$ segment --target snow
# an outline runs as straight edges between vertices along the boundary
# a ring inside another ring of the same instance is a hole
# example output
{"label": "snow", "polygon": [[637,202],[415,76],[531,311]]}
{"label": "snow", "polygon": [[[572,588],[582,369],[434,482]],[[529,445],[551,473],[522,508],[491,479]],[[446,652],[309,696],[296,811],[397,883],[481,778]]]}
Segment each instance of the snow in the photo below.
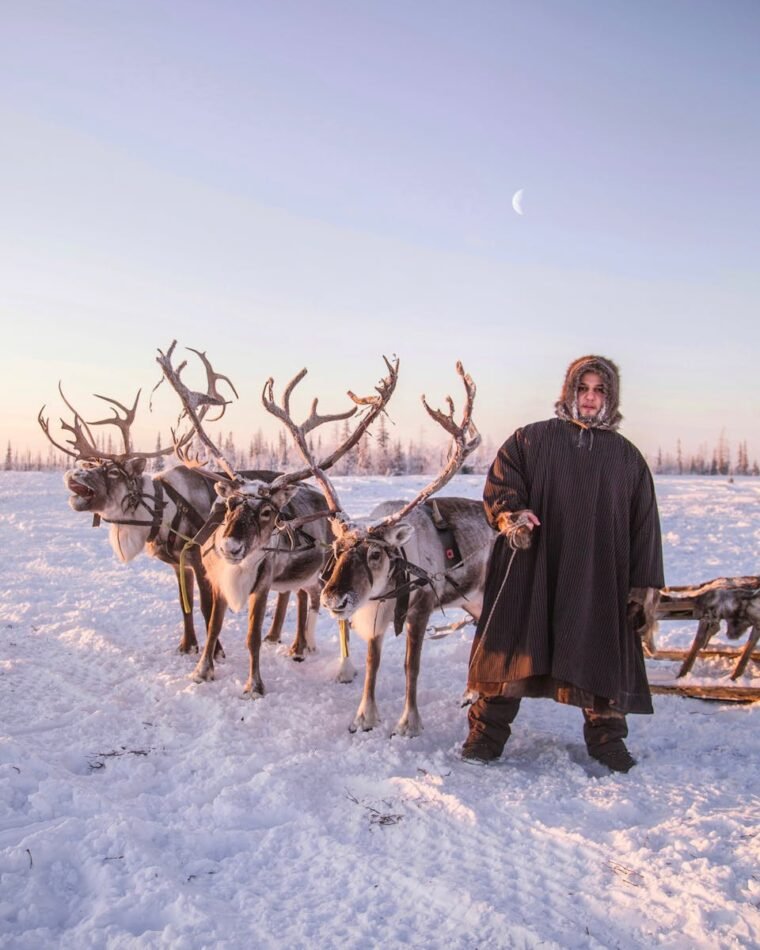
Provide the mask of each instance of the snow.
{"label": "snow", "polygon": [[[126,566],[115,562],[105,532],[68,508],[59,475],[0,473],[0,543],[6,559],[0,583],[0,948],[250,947],[760,947],[759,707],[656,695],[653,717],[630,717],[630,747],[640,763],[629,775],[610,774],[585,754],[579,711],[544,701],[525,701],[502,762],[485,768],[463,763],[456,754],[467,730],[461,704],[472,626],[425,644],[420,682],[423,735],[409,740],[387,735],[403,706],[403,637],[387,639],[377,687],[383,726],[354,736],[347,731],[361,694],[361,676],[348,686],[334,682],[339,656],[337,628],[325,613],[317,625],[318,652],[298,665],[279,646],[262,651],[266,697],[256,702],[240,698],[247,673],[244,615],[229,615],[222,637],[227,653],[214,682],[195,684],[188,678],[196,659],[175,653],[181,627],[172,570],[143,556]],[[670,477],[657,480],[670,585],[760,571],[760,481]],[[381,499],[411,496],[423,479],[337,478],[342,499],[353,516],[364,515]],[[659,642],[670,647],[689,645],[694,623],[668,623]],[[459,475],[449,492],[479,498],[483,477]],[[731,670],[727,660],[700,660],[699,670]],[[364,644],[354,636],[351,646],[356,667],[363,665]],[[759,685],[756,665],[741,680]],[[286,625],[292,635],[295,605]]]}

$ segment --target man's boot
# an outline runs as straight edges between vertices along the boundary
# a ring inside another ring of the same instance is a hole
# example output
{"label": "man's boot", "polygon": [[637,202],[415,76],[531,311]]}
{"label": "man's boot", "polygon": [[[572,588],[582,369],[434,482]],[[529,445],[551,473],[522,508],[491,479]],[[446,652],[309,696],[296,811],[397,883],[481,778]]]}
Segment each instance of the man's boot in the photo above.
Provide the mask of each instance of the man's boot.
{"label": "man's boot", "polygon": [[501,697],[487,697],[481,696],[468,710],[469,733],[461,751],[462,758],[471,761],[486,763],[498,759],[501,755],[505,744],[511,733],[511,725],[519,710],[520,700]]}
{"label": "man's boot", "polygon": [[589,755],[602,763],[612,771],[624,773],[628,772],[636,763],[626,747],[624,740],[628,734],[627,723],[624,714],[608,711],[600,712],[584,709],[584,735]]}

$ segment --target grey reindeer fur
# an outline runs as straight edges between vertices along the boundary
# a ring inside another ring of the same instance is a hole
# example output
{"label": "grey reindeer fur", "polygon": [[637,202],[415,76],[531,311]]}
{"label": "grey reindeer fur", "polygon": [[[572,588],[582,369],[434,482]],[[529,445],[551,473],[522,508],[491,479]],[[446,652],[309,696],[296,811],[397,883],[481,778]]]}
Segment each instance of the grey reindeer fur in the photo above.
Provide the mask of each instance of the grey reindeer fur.
{"label": "grey reindeer fur", "polygon": [[[320,574],[329,546],[329,526],[326,517],[304,525],[301,530],[315,541],[310,548],[299,541],[294,551],[286,532],[276,530],[274,512],[278,511],[282,522],[327,510],[323,495],[308,486],[290,486],[273,490],[270,495],[258,497],[256,481],[244,481],[231,487],[220,484],[217,490],[226,501],[224,519],[203,551],[204,565],[214,590],[214,611],[205,648],[194,673],[197,682],[214,679],[214,645],[220,631],[227,606],[240,611],[248,601],[248,625],[249,675],[243,692],[254,699],[264,695],[265,690],[260,669],[261,634],[267,596],[270,590],[280,592],[299,591],[299,618],[297,639],[291,651],[295,658],[301,658],[306,650],[316,649],[313,633],[319,607]],[[271,510],[268,518],[261,515],[267,509]]]}
{"label": "grey reindeer fur", "polygon": [[[457,586],[447,583],[445,554],[439,532],[426,505],[417,506],[402,521],[390,526],[378,526],[348,534],[336,543],[336,563],[322,593],[322,602],[337,619],[350,619],[353,630],[367,642],[367,656],[363,694],[350,729],[371,730],[380,722],[375,696],[375,687],[385,633],[393,619],[395,600],[370,600],[387,592],[391,581],[391,555],[399,553],[402,546],[409,561],[426,571],[433,579],[433,587],[425,586],[411,592],[406,620],[406,690],[404,710],[392,732],[406,736],[417,736],[423,728],[417,702],[417,688],[423,641],[431,613],[441,604],[445,607],[462,606],[476,619],[480,616],[486,567],[495,535],[485,519],[482,502],[455,497],[435,496],[439,511],[453,530],[462,558],[462,564],[447,572]],[[369,516],[374,522],[399,510],[404,502],[390,501],[379,505]]]}
{"label": "grey reindeer fur", "polygon": [[[118,465],[108,461],[92,461],[76,465],[64,473],[64,484],[70,492],[69,505],[74,511],[95,514],[108,521],[129,520],[150,521],[155,493],[155,481],[169,484],[205,519],[212,508],[207,478],[194,469],[179,465],[153,475],[145,474],[145,458],[128,458]],[[169,532],[176,513],[175,502],[165,493],[161,526],[155,539],[149,543],[150,526],[110,524],[109,538],[113,551],[122,562],[128,562],[142,552],[172,566],[176,576],[183,620],[183,632],[178,647],[180,653],[198,653],[198,645],[193,618],[194,580],[198,587],[201,610],[207,629],[213,609],[213,591],[206,574],[198,548],[192,545],[187,551],[184,582],[191,609],[187,614],[182,607],[182,588],[179,556],[182,540],[178,541],[173,550],[168,549]],[[145,495],[145,503],[133,508],[125,505],[130,480]],[[186,537],[194,535],[196,529],[184,515],[178,525],[178,532]],[[260,478],[271,478],[276,473],[256,472]],[[221,644],[217,642],[217,655],[223,655]],[[279,604],[279,614],[283,615],[286,604]]]}

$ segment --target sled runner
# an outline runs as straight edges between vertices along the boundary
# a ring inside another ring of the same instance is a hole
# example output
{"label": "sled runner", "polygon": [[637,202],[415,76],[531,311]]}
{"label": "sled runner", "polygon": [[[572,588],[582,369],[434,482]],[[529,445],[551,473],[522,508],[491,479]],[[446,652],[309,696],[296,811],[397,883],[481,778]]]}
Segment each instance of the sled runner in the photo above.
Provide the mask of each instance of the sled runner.
{"label": "sled runner", "polygon": [[[720,577],[698,585],[663,588],[657,612],[657,620],[697,619],[698,625],[690,650],[656,650],[651,657],[656,660],[681,661],[681,666],[673,678],[656,675],[649,680],[652,693],[673,693],[701,698],[746,702],[760,700],[760,688],[736,682],[750,664],[760,663],[760,652],[754,652],[760,636],[760,576],[737,577]],[[698,658],[736,658],[736,663],[729,677],[711,684],[680,682],[691,671]],[[743,649],[732,650],[726,647],[708,648],[709,641],[719,631],[721,620],[726,622],[726,636],[731,640],[736,640],[749,630],[748,640]]]}

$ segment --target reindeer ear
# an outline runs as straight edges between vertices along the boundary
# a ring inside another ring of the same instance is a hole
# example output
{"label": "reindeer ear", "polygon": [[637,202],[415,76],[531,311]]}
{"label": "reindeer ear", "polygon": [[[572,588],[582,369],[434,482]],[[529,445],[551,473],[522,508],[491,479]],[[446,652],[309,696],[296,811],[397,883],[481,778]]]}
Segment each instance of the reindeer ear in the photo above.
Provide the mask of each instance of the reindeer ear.
{"label": "reindeer ear", "polygon": [[214,481],[214,487],[215,491],[218,496],[223,499],[227,499],[233,491],[233,484],[223,481]]}
{"label": "reindeer ear", "polygon": [[147,459],[140,457],[126,459],[125,466],[128,473],[133,477],[138,477],[142,475],[145,470]]}
{"label": "reindeer ear", "polygon": [[273,502],[279,508],[281,508],[291,500],[298,490],[300,486],[296,484],[281,487],[273,492],[271,497]]}
{"label": "reindeer ear", "polygon": [[410,523],[402,521],[385,529],[383,535],[386,541],[393,546],[401,546],[408,542],[414,532],[414,528]]}

